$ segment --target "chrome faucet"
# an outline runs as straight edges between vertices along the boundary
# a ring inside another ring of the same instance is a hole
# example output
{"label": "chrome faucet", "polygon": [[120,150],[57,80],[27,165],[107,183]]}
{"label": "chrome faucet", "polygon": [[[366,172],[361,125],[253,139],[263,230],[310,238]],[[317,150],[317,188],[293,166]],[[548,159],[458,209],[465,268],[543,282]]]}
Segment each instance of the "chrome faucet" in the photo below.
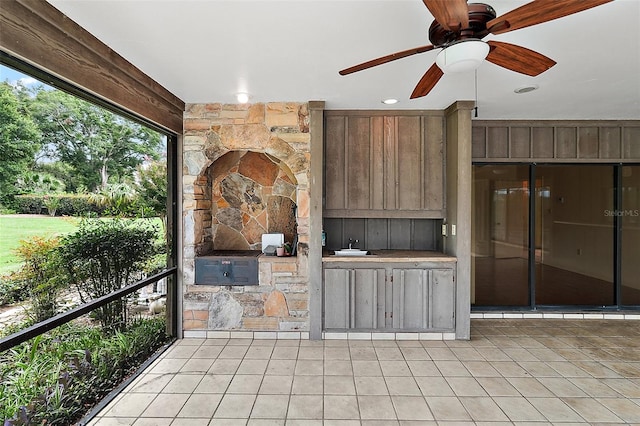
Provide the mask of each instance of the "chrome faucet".
{"label": "chrome faucet", "polygon": [[353,243],[358,243],[359,241],[358,239],[352,240],[354,239],[349,238],[349,243],[348,248],[351,249],[353,248]]}

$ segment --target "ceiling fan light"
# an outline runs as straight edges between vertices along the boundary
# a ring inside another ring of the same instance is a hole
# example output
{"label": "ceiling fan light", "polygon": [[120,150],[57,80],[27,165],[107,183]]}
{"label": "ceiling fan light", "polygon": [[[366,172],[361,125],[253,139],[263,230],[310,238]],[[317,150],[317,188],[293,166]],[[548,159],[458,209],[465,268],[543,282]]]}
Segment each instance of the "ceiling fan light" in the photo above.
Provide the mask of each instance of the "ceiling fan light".
{"label": "ceiling fan light", "polygon": [[488,55],[490,49],[488,44],[480,40],[474,39],[470,39],[461,41],[443,48],[438,54],[436,58],[436,63],[441,70],[445,73],[452,73],[469,71],[477,69]]}

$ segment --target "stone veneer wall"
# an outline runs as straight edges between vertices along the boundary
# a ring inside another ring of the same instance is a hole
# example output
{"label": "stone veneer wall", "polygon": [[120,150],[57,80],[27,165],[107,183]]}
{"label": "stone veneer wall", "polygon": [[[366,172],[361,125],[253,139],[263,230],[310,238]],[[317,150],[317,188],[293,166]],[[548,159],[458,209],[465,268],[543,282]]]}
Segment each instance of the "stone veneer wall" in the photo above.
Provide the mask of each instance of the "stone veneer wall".
{"label": "stone veneer wall", "polygon": [[[183,243],[183,331],[243,330],[264,330],[273,331],[308,330],[308,300],[309,186],[310,142],[308,105],[304,103],[238,104],[187,104],[184,117],[183,168],[183,218],[184,222]],[[295,181],[296,220],[299,243],[297,256],[280,258],[262,256],[259,261],[259,286],[212,286],[194,285],[194,269],[195,257],[214,248],[212,225],[216,225],[215,213],[217,206],[212,204],[214,172],[209,173],[209,167],[226,154],[236,151],[245,157],[247,152],[266,154],[272,161],[281,163],[281,169],[290,171]]]}

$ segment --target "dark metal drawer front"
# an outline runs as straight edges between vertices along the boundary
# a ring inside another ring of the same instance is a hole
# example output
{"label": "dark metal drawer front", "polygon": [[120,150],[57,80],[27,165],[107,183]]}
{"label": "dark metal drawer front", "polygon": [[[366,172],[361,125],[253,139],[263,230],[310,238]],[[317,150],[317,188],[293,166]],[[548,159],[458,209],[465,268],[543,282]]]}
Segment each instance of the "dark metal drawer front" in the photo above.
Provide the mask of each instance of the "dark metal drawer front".
{"label": "dark metal drawer front", "polygon": [[208,256],[195,259],[195,284],[200,285],[258,285],[258,262],[256,257],[225,257]]}

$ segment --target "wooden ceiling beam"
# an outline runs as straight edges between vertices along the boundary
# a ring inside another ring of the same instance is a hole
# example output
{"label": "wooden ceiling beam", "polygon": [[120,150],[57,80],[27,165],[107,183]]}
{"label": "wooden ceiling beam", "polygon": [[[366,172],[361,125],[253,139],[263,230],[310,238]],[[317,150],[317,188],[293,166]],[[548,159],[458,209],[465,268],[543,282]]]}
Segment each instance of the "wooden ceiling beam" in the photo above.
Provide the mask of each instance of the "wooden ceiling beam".
{"label": "wooden ceiling beam", "polygon": [[0,50],[20,59],[131,113],[178,134],[182,134],[185,103],[76,23],[45,1],[37,0],[3,0],[0,4]]}

